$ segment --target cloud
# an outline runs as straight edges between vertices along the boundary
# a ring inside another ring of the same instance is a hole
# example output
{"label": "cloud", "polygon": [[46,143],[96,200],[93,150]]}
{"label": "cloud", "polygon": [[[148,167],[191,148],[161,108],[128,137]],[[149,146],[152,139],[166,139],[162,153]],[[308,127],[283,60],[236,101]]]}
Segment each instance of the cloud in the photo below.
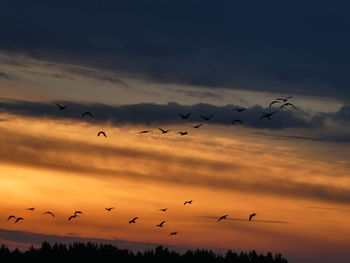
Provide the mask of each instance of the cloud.
{"label": "cloud", "polygon": [[[350,38],[346,33],[349,25],[348,13],[349,3],[343,1],[330,10],[328,5],[314,0],[306,2],[298,1],[286,5],[275,1],[264,4],[256,0],[251,3],[227,1],[217,3],[207,0],[201,1],[200,6],[196,0],[172,2],[169,6],[158,0],[151,3],[138,2],[135,10],[135,1],[122,2],[108,1],[103,6],[93,1],[85,1],[84,5],[63,1],[50,6],[41,1],[29,4],[24,1],[5,1],[2,6],[0,21],[5,26],[0,29],[1,39],[0,48],[4,51],[26,53],[37,58],[70,64],[86,65],[100,69],[114,70],[143,77],[153,82],[172,83],[251,90],[287,94],[291,93],[332,97],[349,102],[350,94],[346,65],[350,58],[348,50]],[[19,19],[13,20],[14,15]]]}
{"label": "cloud", "polygon": [[[189,187],[200,187],[239,192],[296,199],[306,199],[323,201],[342,204],[348,204],[350,200],[350,194],[347,187],[331,185],[312,180],[304,181],[293,180],[295,177],[281,179],[274,171],[272,167],[262,166],[258,163],[249,165],[239,158],[228,161],[192,156],[141,149],[135,147],[117,146],[105,146],[97,145],[86,142],[80,142],[67,139],[59,139],[47,138],[41,135],[39,137],[19,134],[3,131],[0,136],[2,143],[0,151],[0,162],[23,166],[69,172],[85,176],[130,179],[160,184],[177,185]],[[131,163],[134,165],[126,167],[124,163]],[[293,170],[294,174],[298,174],[298,170]],[[212,174],[218,174],[214,178]],[[141,171],[138,167],[143,167]],[[10,136],[11,141],[7,140]]]}
{"label": "cloud", "polygon": [[155,125],[164,125],[169,124],[182,123],[177,114],[179,113],[186,114],[191,111],[190,121],[195,122],[204,122],[200,115],[207,116],[212,114],[216,115],[209,121],[204,123],[230,125],[233,119],[241,119],[246,126],[256,128],[278,129],[291,128],[318,128],[323,126],[324,117],[333,116],[337,117],[337,114],[332,115],[322,114],[311,116],[308,113],[301,110],[293,111],[279,111],[273,116],[272,120],[260,120],[261,113],[272,111],[258,106],[251,107],[245,112],[237,114],[231,110],[239,106],[231,105],[219,106],[201,103],[192,105],[183,105],[173,102],[165,104],[144,103],[127,105],[114,106],[103,104],[82,104],[71,102],[60,102],[70,106],[64,111],[59,111],[53,102],[34,102],[15,100],[2,99],[0,102],[0,108],[2,112],[12,113],[26,116],[56,118],[57,119],[81,119],[81,114],[86,111],[93,112],[96,122],[109,122],[115,125],[132,124]]}

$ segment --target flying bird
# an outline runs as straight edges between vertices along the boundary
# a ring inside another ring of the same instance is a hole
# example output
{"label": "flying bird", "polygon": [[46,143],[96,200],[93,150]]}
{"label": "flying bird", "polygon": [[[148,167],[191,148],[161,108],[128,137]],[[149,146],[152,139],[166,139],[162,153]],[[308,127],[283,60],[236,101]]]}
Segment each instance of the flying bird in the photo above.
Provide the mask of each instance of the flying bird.
{"label": "flying bird", "polygon": [[248,110],[245,108],[236,108],[231,110],[238,112],[242,112]]}
{"label": "flying bird", "polygon": [[20,217],[16,219],[15,223],[19,222],[20,220],[24,220],[24,218]]}
{"label": "flying bird", "polygon": [[147,130],[144,130],[139,132],[141,134],[143,134],[151,132],[152,131]]}
{"label": "flying bird", "polygon": [[55,216],[52,212],[48,211],[43,213],[44,214],[48,214],[52,216],[52,217],[56,217]]}
{"label": "flying bird", "polygon": [[129,221],[129,224],[134,223],[136,223],[136,221],[138,218],[139,217],[134,217],[133,219]]}
{"label": "flying bird", "polygon": [[283,107],[292,106],[295,110],[296,108],[293,104],[289,103],[285,103],[279,107],[281,108],[279,109],[285,108]]}
{"label": "flying bird", "polygon": [[284,103],[288,101],[288,99],[292,98],[292,96],[290,96],[286,98],[278,98],[275,100],[280,100],[284,102]]}
{"label": "flying bird", "polygon": [[267,119],[271,120],[272,115],[278,112],[276,111],[269,113],[264,113],[263,111],[263,115],[259,118],[262,120],[263,118],[267,118]]}
{"label": "flying bird", "polygon": [[193,126],[193,128],[200,128],[203,124],[200,123],[200,124]]}
{"label": "flying bird", "polygon": [[182,136],[187,135],[189,133],[185,131],[186,132],[180,132],[182,131],[178,132],[178,134],[180,134]]}
{"label": "flying bird", "polygon": [[176,114],[182,118],[180,119],[188,119],[190,117],[191,113],[190,111],[189,113],[188,113],[185,115],[178,113]]}
{"label": "flying bird", "polygon": [[12,215],[10,215],[7,220],[8,221],[13,218],[16,218],[16,216]]}
{"label": "flying bird", "polygon": [[68,222],[69,221],[72,219],[74,219],[78,217],[78,215],[76,214],[73,215],[68,218]]}
{"label": "flying bird", "polygon": [[185,200],[184,205],[188,204],[192,204],[193,200],[188,200],[190,201],[186,201]]}
{"label": "flying bird", "polygon": [[168,235],[170,236],[177,235],[179,233],[177,232],[172,232]]}
{"label": "flying bird", "polygon": [[83,214],[82,211],[76,211],[75,210],[74,215]]}
{"label": "flying bird", "polygon": [[167,221],[163,221],[155,226],[159,227],[163,227],[163,224]]}
{"label": "flying bird", "polygon": [[86,116],[90,116],[92,119],[94,117],[92,113],[90,112],[84,112],[81,116],[82,118]]}
{"label": "flying bird", "polygon": [[250,222],[255,215],[256,217],[256,213],[254,213],[249,216],[249,220]]}
{"label": "flying bird", "polygon": [[110,208],[105,208],[105,210],[110,211],[115,208],[113,207],[108,207]]}
{"label": "flying bird", "polygon": [[32,208],[28,208],[25,210],[30,210],[31,211],[35,210],[35,207],[30,207]]}
{"label": "flying bird", "polygon": [[200,116],[203,120],[207,121],[212,120],[210,119],[216,115],[213,114],[209,116],[205,116],[201,115]]}
{"label": "flying bird", "polygon": [[232,121],[232,125],[234,125],[236,123],[242,124],[243,126],[243,122],[241,120],[237,119],[236,119]]}
{"label": "flying bird", "polygon": [[224,219],[228,219],[227,218],[228,215],[224,215],[222,216],[217,219],[217,223],[218,222]]}
{"label": "flying bird", "polygon": [[161,209],[158,211],[167,212],[168,208],[164,208],[162,209]]}
{"label": "flying bird", "polygon": [[165,130],[161,128],[157,128],[163,133],[161,134],[165,134],[169,132],[171,130]]}
{"label": "flying bird", "polygon": [[281,103],[281,101],[277,100],[272,101],[269,105],[269,108],[271,108],[273,104],[277,103]]}
{"label": "flying bird", "polygon": [[62,110],[63,110],[67,108],[69,106],[67,105],[61,105],[57,103],[55,103],[61,111]]}
{"label": "flying bird", "polygon": [[104,131],[99,131],[97,135],[99,137],[100,135],[104,135],[102,136],[107,137]]}

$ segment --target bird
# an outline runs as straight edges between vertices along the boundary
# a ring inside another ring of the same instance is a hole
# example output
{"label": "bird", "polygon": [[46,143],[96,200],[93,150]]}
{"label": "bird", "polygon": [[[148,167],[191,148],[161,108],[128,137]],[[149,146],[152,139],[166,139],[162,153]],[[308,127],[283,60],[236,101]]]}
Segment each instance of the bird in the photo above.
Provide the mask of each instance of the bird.
{"label": "bird", "polygon": [[165,130],[161,128],[157,128],[163,133],[161,134],[165,134],[169,132],[171,130]]}
{"label": "bird", "polygon": [[20,221],[20,220],[24,220],[24,218],[20,217],[16,219],[15,222],[16,223]]}
{"label": "bird", "polygon": [[275,112],[267,113],[263,112],[263,115],[260,117],[261,121],[263,118],[267,118],[267,119],[271,120],[271,116],[277,112],[278,111],[273,111]]}
{"label": "bird", "polygon": [[278,98],[275,100],[280,100],[284,102],[284,103],[288,101],[288,99],[292,98],[292,96],[290,96],[286,98]]}
{"label": "bird", "polygon": [[255,215],[256,217],[256,213],[254,213],[249,216],[249,220],[250,222]]}
{"label": "bird", "polygon": [[212,120],[210,119],[216,115],[212,114],[210,116],[206,116],[200,115],[200,116],[203,120],[207,121]]}
{"label": "bird", "polygon": [[83,212],[81,211],[76,211],[75,210],[74,215],[83,214]]}
{"label": "bird", "polygon": [[217,223],[218,222],[224,219],[228,219],[227,218],[228,215],[224,215],[222,216],[217,219]]}
{"label": "bird", "polygon": [[167,212],[168,208],[162,208],[164,209],[159,209],[159,211],[166,212]]}
{"label": "bird", "polygon": [[105,210],[110,211],[115,208],[113,207],[108,207],[110,208],[105,208]]}
{"label": "bird", "polygon": [[236,108],[231,110],[238,112],[242,112],[248,110],[245,108]]}
{"label": "bird", "polygon": [[189,133],[185,131],[185,132],[180,131],[180,132],[177,133],[180,134],[182,136],[187,135]]}
{"label": "bird", "polygon": [[134,217],[133,219],[129,221],[129,224],[134,223],[136,223],[136,221],[138,218],[139,217]]}
{"label": "bird", "polygon": [[282,103],[278,100],[276,100],[272,101],[269,105],[269,108],[271,108],[273,104],[278,103]]}
{"label": "bird", "polygon": [[197,128],[196,129],[201,127],[203,124],[200,123],[200,124],[193,126],[193,128]]}
{"label": "bird", "polygon": [[163,221],[155,226],[159,227],[163,227],[163,224],[167,221]]}
{"label": "bird", "polygon": [[292,106],[295,110],[296,108],[293,104],[289,103],[284,103],[284,104],[280,106],[280,110],[281,109],[287,106]]}
{"label": "bird", "polygon": [[141,134],[143,134],[151,132],[152,131],[147,130],[144,130],[139,132]]}
{"label": "bird", "polygon": [[7,220],[8,221],[13,218],[16,218],[16,216],[12,215],[10,215]]}
{"label": "bird", "polygon": [[78,215],[76,214],[73,215],[68,218],[68,222],[69,221],[72,219],[74,219],[78,217]]}
{"label": "bird", "polygon": [[186,201],[185,200],[184,205],[188,204],[192,204],[193,200],[188,200],[190,201]]}
{"label": "bird", "polygon": [[234,125],[236,123],[242,124],[243,126],[243,122],[241,120],[237,119],[236,119],[232,121],[232,125]]}
{"label": "bird", "polygon": [[82,118],[86,116],[90,116],[92,119],[94,117],[92,113],[90,112],[84,112],[81,116]]}
{"label": "bird", "polygon": [[176,114],[178,115],[182,118],[180,119],[188,119],[190,117],[191,113],[190,111],[189,113],[188,113],[185,115],[178,113]]}
{"label": "bird", "polygon": [[32,208],[28,208],[25,210],[30,210],[31,211],[35,210],[35,207],[30,207]]}
{"label": "bird", "polygon": [[63,110],[67,108],[69,106],[67,105],[61,105],[57,103],[55,103],[61,111],[62,110]]}
{"label": "bird", "polygon": [[52,212],[48,211],[43,213],[44,214],[49,214],[53,217],[55,217],[55,216]]}
{"label": "bird", "polygon": [[100,135],[104,135],[102,136],[107,137],[104,131],[99,131],[97,135],[99,137]]}
{"label": "bird", "polygon": [[177,235],[179,233],[177,232],[172,232],[168,235],[170,236]]}

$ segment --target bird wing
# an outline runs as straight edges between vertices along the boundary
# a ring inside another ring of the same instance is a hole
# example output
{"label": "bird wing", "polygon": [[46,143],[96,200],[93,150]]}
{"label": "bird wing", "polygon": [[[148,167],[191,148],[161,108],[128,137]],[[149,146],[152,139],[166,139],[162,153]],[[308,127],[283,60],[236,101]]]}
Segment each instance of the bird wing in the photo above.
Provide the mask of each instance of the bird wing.
{"label": "bird wing", "polygon": [[157,128],[160,130],[164,133],[165,132],[167,132],[163,129],[161,128]]}

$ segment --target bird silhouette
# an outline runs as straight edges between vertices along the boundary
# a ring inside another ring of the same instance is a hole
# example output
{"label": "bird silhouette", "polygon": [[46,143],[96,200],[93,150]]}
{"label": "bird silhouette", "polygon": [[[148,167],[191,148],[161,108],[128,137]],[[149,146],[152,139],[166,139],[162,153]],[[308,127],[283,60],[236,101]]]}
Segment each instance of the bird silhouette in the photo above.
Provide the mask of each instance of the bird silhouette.
{"label": "bird silhouette", "polygon": [[105,208],[105,210],[110,211],[115,208],[113,207],[108,207],[110,208]]}
{"label": "bird silhouette", "polygon": [[129,224],[134,223],[136,223],[136,221],[138,218],[139,217],[134,217],[133,219],[129,221]]}
{"label": "bird silhouette", "polygon": [[273,104],[277,103],[281,103],[281,101],[277,100],[272,101],[269,105],[269,108],[271,108]]}
{"label": "bird silhouette", "polygon": [[157,128],[163,133],[161,134],[165,134],[169,132],[171,130],[169,129],[170,130],[165,130],[161,128]]}
{"label": "bird silhouette", "polygon": [[48,214],[52,216],[52,217],[56,217],[55,216],[52,212],[48,211],[43,213],[44,214]]}
{"label": "bird silhouette", "polygon": [[217,219],[217,223],[218,222],[224,219],[228,219],[227,218],[228,215],[224,215],[222,216]]}
{"label": "bird silhouette", "polygon": [[281,108],[279,109],[285,108],[283,107],[292,106],[295,110],[296,108],[293,104],[289,103],[285,103],[279,107]]}
{"label": "bird silhouette", "polygon": [[284,98],[278,98],[275,100],[279,100],[283,101],[283,103],[287,102],[288,100],[289,99],[293,97],[291,96]]}
{"label": "bird silhouette", "polygon": [[55,103],[61,111],[62,110],[63,110],[67,108],[69,106],[67,105],[61,105],[57,103]]}
{"label": "bird silhouette", "polygon": [[16,223],[17,223],[22,220],[24,220],[24,218],[20,217],[16,219],[15,222]]}
{"label": "bird silhouette", "polygon": [[249,216],[249,220],[250,222],[255,215],[256,217],[256,213],[254,213]]}
{"label": "bird silhouette", "polygon": [[203,124],[200,123],[200,124],[193,126],[193,128],[197,128],[196,129],[201,127]]}
{"label": "bird silhouette", "polygon": [[190,117],[191,113],[190,111],[189,113],[188,113],[185,115],[178,113],[176,114],[182,118],[180,119],[188,119]]}
{"label": "bird silhouette", "polygon": [[163,221],[155,226],[159,227],[163,227],[163,224],[167,221]]}
{"label": "bird silhouette", "polygon": [[92,119],[94,117],[92,113],[90,112],[84,112],[81,116],[82,118],[86,116],[90,116]]}
{"label": "bird silhouette", "polygon": [[205,121],[207,121],[212,120],[210,119],[216,115],[213,114],[209,116],[205,116],[201,115],[199,116]]}
{"label": "bird silhouette", "polygon": [[245,108],[236,108],[231,110],[238,112],[242,112],[248,110]]}
{"label": "bird silhouette", "polygon": [[7,220],[8,221],[13,218],[16,218],[16,216],[12,215],[10,215]]}
{"label": "bird silhouette", "polygon": [[25,210],[30,210],[31,211],[35,210],[35,207],[30,207],[32,208],[28,208]]}
{"label": "bird silhouette", "polygon": [[192,204],[193,200],[188,200],[190,201],[186,201],[185,200],[184,205],[188,204]]}
{"label": "bird silhouette", "polygon": [[263,114],[260,118],[261,120],[265,118],[269,119],[270,120],[271,120],[271,116],[276,113],[278,112],[276,111],[272,111],[274,112],[268,113],[263,112]]}
{"label": "bird silhouette", "polygon": [[168,208],[164,208],[162,209],[161,209],[158,211],[167,212]]}
{"label": "bird silhouette", "polygon": [[104,131],[99,131],[97,135],[99,137],[100,135],[104,135],[102,136],[107,137]]}
{"label": "bird silhouette", "polygon": [[232,125],[234,125],[236,123],[242,124],[243,126],[243,122],[241,120],[237,119],[236,119],[232,121]]}
{"label": "bird silhouette", "polygon": [[83,212],[78,210],[79,211],[75,211],[74,214],[75,215],[81,214],[82,216]]}
{"label": "bird silhouette", "polygon": [[177,133],[180,134],[182,136],[187,135],[189,133],[185,131],[185,132],[180,131],[180,132]]}
{"label": "bird silhouette", "polygon": [[139,132],[141,134],[143,134],[151,132],[152,131],[147,130],[144,130]]}
{"label": "bird silhouette", "polygon": [[69,221],[72,219],[74,219],[78,217],[78,214],[75,214],[71,216],[68,218],[68,222]]}
{"label": "bird silhouette", "polygon": [[170,236],[177,235],[179,233],[177,232],[172,232],[168,235]]}

